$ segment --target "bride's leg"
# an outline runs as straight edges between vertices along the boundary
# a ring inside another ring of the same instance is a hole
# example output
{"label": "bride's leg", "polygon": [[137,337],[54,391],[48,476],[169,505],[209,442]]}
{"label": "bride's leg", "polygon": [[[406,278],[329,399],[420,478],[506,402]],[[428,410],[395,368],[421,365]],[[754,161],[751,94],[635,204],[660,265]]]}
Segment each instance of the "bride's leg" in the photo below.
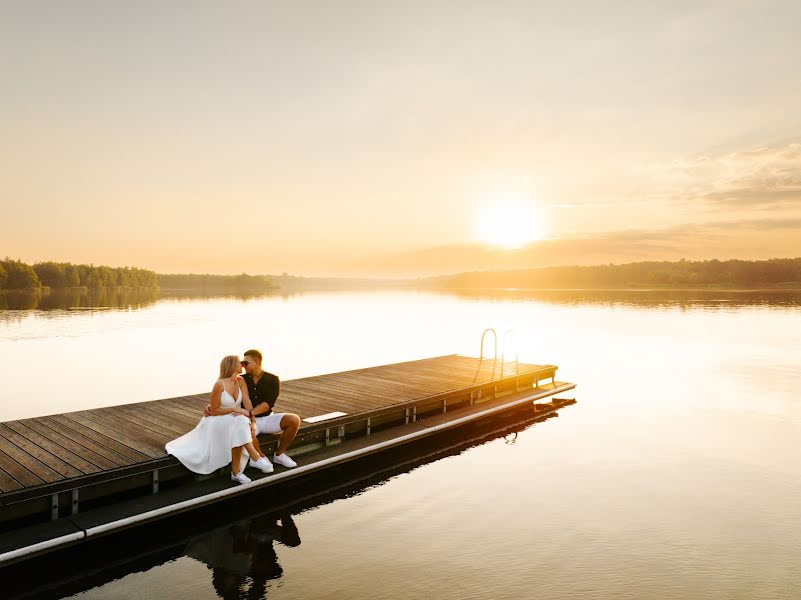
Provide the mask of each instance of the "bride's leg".
{"label": "bride's leg", "polygon": [[252,439],[251,441],[256,451],[260,457],[265,456],[261,449],[257,436],[257,432],[255,426],[255,422],[251,422],[251,431]]}
{"label": "bride's leg", "polygon": [[[256,461],[262,456],[257,451],[254,446],[253,442],[248,443],[243,446],[248,452],[251,459]],[[241,447],[240,450],[241,453]]]}
{"label": "bride's leg", "polygon": [[232,456],[232,460],[231,465],[233,474],[236,475],[240,472],[240,462],[243,446],[232,448],[231,452]]}

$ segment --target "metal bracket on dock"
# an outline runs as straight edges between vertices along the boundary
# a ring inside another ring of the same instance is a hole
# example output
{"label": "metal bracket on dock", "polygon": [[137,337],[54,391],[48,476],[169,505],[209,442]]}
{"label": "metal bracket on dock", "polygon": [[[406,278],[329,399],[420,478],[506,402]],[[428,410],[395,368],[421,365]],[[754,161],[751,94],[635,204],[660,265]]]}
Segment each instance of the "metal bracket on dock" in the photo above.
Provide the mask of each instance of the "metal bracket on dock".
{"label": "metal bracket on dock", "polygon": [[370,435],[371,433],[371,418],[367,418],[366,421],[366,435]]}
{"label": "metal bracket on dock", "polygon": [[59,493],[55,493],[51,495],[51,520],[57,520],[59,517]]}
{"label": "metal bracket on dock", "polygon": [[152,494],[157,494],[159,491],[159,470],[155,469],[152,473]]}
{"label": "metal bracket on dock", "polygon": [[74,515],[78,514],[79,510],[79,489],[76,488],[71,491],[71,514]]}

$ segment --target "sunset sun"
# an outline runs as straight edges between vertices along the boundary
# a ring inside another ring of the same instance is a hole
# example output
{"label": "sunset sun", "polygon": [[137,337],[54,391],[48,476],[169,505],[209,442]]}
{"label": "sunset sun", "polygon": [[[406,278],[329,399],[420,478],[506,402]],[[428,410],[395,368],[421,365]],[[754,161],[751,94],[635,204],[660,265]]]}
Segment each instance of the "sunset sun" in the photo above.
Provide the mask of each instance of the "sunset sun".
{"label": "sunset sun", "polygon": [[519,200],[498,200],[487,205],[479,212],[476,225],[479,236],[486,243],[508,249],[518,249],[532,242],[542,239],[545,234],[544,224],[541,216],[532,203]]}

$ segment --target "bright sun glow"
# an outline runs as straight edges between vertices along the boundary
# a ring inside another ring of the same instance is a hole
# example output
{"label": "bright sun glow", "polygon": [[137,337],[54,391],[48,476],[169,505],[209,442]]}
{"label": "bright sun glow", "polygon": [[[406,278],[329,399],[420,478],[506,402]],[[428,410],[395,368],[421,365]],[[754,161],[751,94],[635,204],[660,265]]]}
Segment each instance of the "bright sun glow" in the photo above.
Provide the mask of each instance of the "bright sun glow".
{"label": "bright sun glow", "polygon": [[490,244],[510,249],[516,249],[543,238],[545,233],[543,220],[532,203],[519,200],[499,200],[488,205],[480,212],[477,225],[480,238]]}

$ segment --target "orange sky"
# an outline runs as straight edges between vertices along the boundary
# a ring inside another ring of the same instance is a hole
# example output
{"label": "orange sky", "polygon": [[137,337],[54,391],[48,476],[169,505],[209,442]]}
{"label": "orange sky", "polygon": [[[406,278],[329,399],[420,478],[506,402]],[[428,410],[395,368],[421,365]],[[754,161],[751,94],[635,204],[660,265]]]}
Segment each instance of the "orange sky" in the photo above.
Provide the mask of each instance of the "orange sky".
{"label": "orange sky", "polygon": [[[105,3],[5,2],[0,27],[0,254],[31,261],[54,260],[140,266],[163,272],[290,273],[306,275],[417,275],[475,269],[660,259],[801,256],[801,39],[796,33],[801,7],[797,2],[566,3],[488,2]],[[486,245],[517,240],[514,250]]]}

